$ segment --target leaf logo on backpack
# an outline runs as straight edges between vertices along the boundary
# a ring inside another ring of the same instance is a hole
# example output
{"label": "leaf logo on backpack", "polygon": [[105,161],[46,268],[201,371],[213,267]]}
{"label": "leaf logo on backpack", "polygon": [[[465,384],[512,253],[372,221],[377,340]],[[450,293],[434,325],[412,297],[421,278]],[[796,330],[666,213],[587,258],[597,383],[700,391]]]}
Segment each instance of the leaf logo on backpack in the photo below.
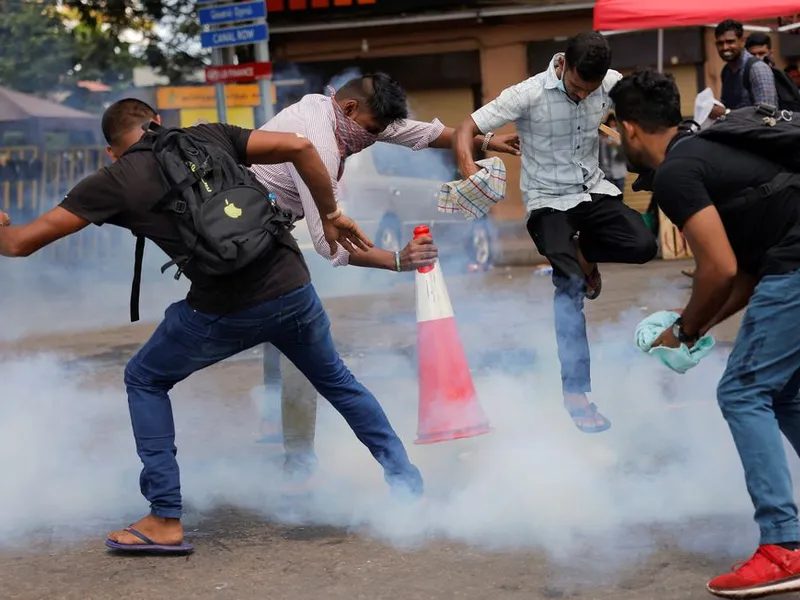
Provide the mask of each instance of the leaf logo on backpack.
{"label": "leaf logo on backpack", "polygon": [[[177,266],[176,280],[186,271],[191,278],[194,274],[219,277],[239,271],[272,251],[280,244],[287,244],[294,217],[277,207],[273,195],[259,182],[248,168],[240,164],[223,148],[216,144],[198,139],[185,129],[165,128],[151,122],[145,129],[144,139],[129,151],[151,151],[169,188],[168,192],[149,207],[151,211],[167,214],[173,219],[186,251],[161,267],[162,274],[172,266]],[[145,238],[137,238],[131,306],[131,321],[138,321],[138,300]]]}

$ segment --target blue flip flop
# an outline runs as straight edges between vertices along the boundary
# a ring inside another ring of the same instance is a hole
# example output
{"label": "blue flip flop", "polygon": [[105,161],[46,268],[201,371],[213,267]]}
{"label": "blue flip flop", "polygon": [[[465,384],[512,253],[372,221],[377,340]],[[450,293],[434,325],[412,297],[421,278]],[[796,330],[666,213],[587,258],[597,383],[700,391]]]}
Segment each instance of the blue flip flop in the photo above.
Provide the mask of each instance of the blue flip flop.
{"label": "blue flip flop", "polygon": [[[611,423],[606,417],[599,413],[597,407],[594,403],[590,403],[588,408],[578,407],[566,408],[575,425],[579,430],[585,433],[599,433],[607,430],[611,427]],[[599,416],[603,424],[591,426],[582,425],[575,421],[576,418],[585,419],[594,418]]]}
{"label": "blue flip flop", "polygon": [[130,533],[142,540],[143,544],[122,544],[110,539],[106,539],[106,546],[116,552],[127,554],[141,554],[184,555],[192,553],[194,550],[193,545],[183,542],[177,545],[166,545],[158,544],[134,528],[130,526],[123,530]]}

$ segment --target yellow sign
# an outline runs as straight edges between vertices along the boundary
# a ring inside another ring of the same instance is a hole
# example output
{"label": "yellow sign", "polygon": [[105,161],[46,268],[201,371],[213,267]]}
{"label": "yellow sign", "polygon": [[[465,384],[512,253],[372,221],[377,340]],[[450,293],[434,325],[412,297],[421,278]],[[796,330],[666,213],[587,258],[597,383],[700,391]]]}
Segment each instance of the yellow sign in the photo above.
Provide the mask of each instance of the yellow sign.
{"label": "yellow sign", "polygon": [[[157,102],[159,110],[174,110],[198,108],[216,108],[215,86],[175,86],[173,87],[162,87],[157,90]],[[235,85],[225,85],[226,107],[253,107],[261,104],[261,97],[258,84],[251,84]]]}
{"label": "yellow sign", "polygon": [[[188,127],[208,123],[214,123],[219,121],[216,107],[212,108],[196,109],[184,109],[180,110],[180,127]],[[247,129],[255,129],[255,124],[254,109],[250,107],[227,108],[227,123]]]}

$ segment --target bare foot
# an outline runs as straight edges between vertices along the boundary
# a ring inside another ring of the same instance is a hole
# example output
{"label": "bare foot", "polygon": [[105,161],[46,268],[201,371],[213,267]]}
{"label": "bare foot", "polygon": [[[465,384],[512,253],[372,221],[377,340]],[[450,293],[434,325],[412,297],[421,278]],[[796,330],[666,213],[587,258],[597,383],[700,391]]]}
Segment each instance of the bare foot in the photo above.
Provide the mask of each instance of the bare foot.
{"label": "bare foot", "polygon": [[[180,519],[168,519],[159,517],[149,514],[130,526],[157,544],[162,545],[180,545],[183,541],[183,529]],[[111,533],[108,537],[109,539],[123,545],[140,545],[144,543],[141,538],[125,530],[121,530]]]}
{"label": "bare foot", "polygon": [[582,431],[589,433],[593,433],[604,431],[610,427],[610,422],[603,415],[599,413],[594,405],[590,403],[585,394],[564,394],[564,406],[570,414],[576,426]]}

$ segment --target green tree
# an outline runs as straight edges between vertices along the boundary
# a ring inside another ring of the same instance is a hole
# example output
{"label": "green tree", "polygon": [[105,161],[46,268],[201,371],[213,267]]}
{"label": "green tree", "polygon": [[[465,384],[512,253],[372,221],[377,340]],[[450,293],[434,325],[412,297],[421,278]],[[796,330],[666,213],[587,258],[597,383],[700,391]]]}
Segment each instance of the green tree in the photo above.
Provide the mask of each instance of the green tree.
{"label": "green tree", "polygon": [[74,39],[54,7],[41,3],[16,0],[11,2],[0,0],[0,81],[0,85],[28,93],[41,93],[58,89],[62,84],[74,65]]}
{"label": "green tree", "polygon": [[208,52],[199,48],[198,40],[200,31],[194,0],[63,0],[65,5],[75,11],[80,22],[92,26],[97,15],[101,15],[108,34],[117,40],[124,31],[135,31],[143,36],[142,57],[147,64],[174,82],[179,82],[202,66]]}

